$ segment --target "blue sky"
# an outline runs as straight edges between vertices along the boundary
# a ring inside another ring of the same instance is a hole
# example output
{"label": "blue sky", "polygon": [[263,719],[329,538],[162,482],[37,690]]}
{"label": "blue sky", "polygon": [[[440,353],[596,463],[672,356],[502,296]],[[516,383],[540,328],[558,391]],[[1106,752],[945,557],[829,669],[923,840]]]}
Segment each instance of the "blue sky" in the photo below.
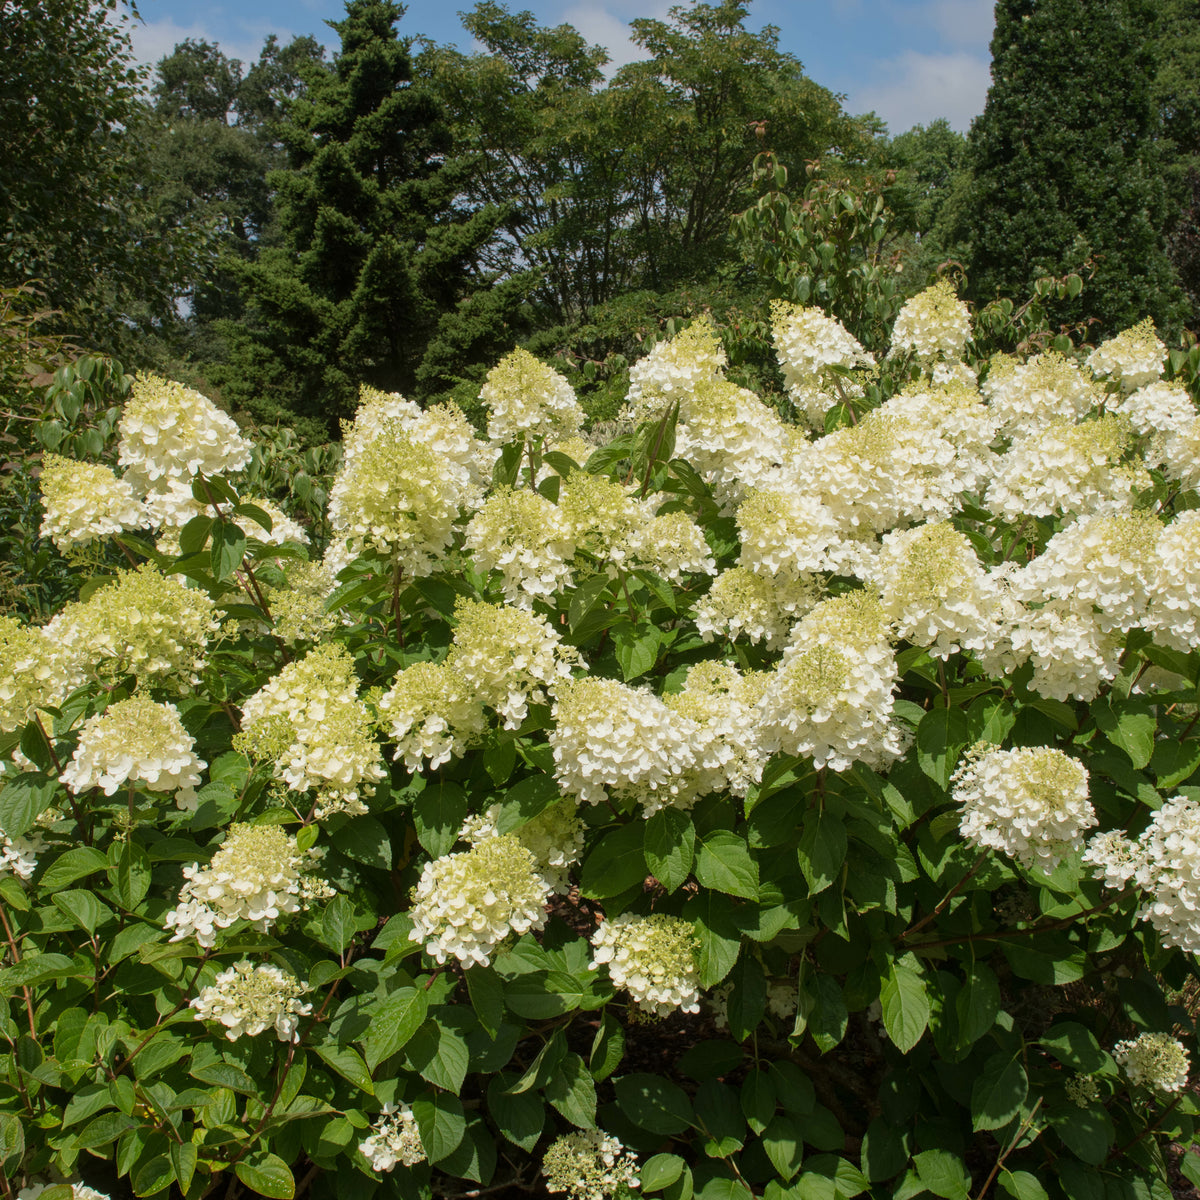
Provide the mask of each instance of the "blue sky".
{"label": "blue sky", "polygon": [[[993,25],[993,0],[750,0],[749,28],[778,25],[781,47],[801,60],[810,78],[847,97],[846,108],[855,113],[873,110],[886,120],[893,134],[942,116],[963,133],[982,109],[989,80],[989,42]],[[139,0],[143,23],[133,31],[135,49],[142,61],[155,62],[186,36],[218,42],[229,55],[253,61],[267,33],[276,33],[284,42],[294,35],[313,34],[332,48],[338,40],[324,22],[344,15],[343,0],[171,0]],[[571,23],[592,42],[606,46],[616,66],[638,57],[638,49],[628,41],[628,21],[639,16],[666,17],[672,0],[514,0],[511,9],[530,9],[543,24]],[[471,50],[470,40],[456,14],[474,1],[412,0],[398,30]]]}

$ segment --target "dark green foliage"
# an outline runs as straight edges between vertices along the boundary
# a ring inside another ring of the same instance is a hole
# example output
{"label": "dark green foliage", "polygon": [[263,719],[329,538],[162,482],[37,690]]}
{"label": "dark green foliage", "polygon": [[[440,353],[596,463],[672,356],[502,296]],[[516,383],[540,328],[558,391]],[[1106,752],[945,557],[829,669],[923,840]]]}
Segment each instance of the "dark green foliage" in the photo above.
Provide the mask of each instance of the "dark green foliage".
{"label": "dark green foliage", "polygon": [[[413,80],[407,40],[398,38],[394,26],[403,9],[387,0],[351,0],[345,20],[332,23],[343,42],[332,66],[310,65],[303,73],[308,89],[290,105],[282,130],[289,166],[268,177],[276,193],[279,244],[266,247],[243,275],[249,327],[227,328],[233,362],[224,379],[226,396],[253,411],[274,402],[304,414],[338,416],[350,410],[359,382],[402,391],[453,384],[459,358],[443,349],[427,360],[431,344],[444,336],[455,351],[489,357],[496,346],[497,308],[510,298],[512,290],[483,299],[473,294],[491,280],[478,272],[480,249],[494,233],[497,216],[493,211],[459,206],[469,164],[453,157],[453,142],[431,89]],[[472,332],[444,329],[444,316],[464,305]]]}
{"label": "dark green foliage", "polygon": [[1107,336],[1148,314],[1168,329],[1180,319],[1180,293],[1163,242],[1171,216],[1169,193],[1164,179],[1160,116],[1152,85],[1155,75],[1155,4],[1142,0],[1001,0],[996,11],[991,88],[985,110],[971,131],[967,155],[968,182],[942,215],[947,239],[965,245],[970,263],[970,295],[982,303],[998,294],[1024,295],[1038,276],[1079,271],[1091,277],[1077,304],[1058,315],[1096,319],[1096,336]]}

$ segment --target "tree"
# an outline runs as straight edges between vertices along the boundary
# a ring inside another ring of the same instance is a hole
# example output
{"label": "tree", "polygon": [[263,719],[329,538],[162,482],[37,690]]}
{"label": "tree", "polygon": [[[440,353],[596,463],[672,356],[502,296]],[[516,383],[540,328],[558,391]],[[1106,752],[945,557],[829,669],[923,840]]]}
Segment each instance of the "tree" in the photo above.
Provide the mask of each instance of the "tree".
{"label": "tree", "polygon": [[64,313],[61,323],[96,345],[112,344],[136,324],[168,318],[197,248],[184,229],[162,220],[147,201],[143,109],[139,99],[141,76],[134,66],[123,0],[0,0],[0,241],[4,248],[4,277],[11,284],[37,279],[50,305]]}
{"label": "tree", "polygon": [[996,294],[1026,295],[1038,276],[1079,271],[1092,277],[1070,314],[1100,321],[1098,333],[1110,334],[1148,314],[1169,328],[1180,316],[1180,292],[1163,245],[1171,214],[1163,170],[1160,115],[1153,96],[1155,9],[1153,0],[999,0],[992,46],[992,82],[984,112],[971,129],[967,153],[968,178],[964,193],[946,206],[943,227],[950,239],[964,244],[970,264],[970,292],[975,301],[991,300]]}
{"label": "tree", "polygon": [[[478,267],[482,245],[495,234],[496,213],[461,204],[464,173],[433,93],[412,75],[409,40],[399,38],[394,27],[404,9],[392,0],[349,0],[344,21],[330,22],[341,38],[341,49],[331,66],[314,65],[305,71],[306,91],[288,104],[281,130],[289,165],[268,177],[275,192],[280,244],[267,247],[244,272],[248,324],[228,330],[234,360],[226,376],[226,394],[254,409],[272,401],[304,414],[337,416],[350,409],[360,381],[389,390],[430,392],[455,382],[447,367],[473,345],[483,344],[482,356],[493,355],[505,311],[513,305],[513,288],[493,289]],[[446,340],[457,348],[454,355],[437,352]]]}

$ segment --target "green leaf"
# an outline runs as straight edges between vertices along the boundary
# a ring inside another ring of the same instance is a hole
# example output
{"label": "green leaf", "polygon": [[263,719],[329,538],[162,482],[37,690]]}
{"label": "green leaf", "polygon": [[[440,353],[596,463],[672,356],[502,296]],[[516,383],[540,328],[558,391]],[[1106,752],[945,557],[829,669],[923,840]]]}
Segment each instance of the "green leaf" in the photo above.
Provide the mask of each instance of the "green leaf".
{"label": "green leaf", "polygon": [[527,777],[507,789],[500,801],[496,832],[503,834],[514,832],[563,797],[556,780],[550,775],[537,774]]}
{"label": "green leaf", "polygon": [[[115,863],[108,868],[108,876],[117,902],[127,911],[134,911],[148,893],[151,879],[151,870],[148,856],[142,847],[129,839],[121,844]],[[115,846],[110,849],[110,862],[112,853]]]}
{"label": "green leaf", "polygon": [[602,1081],[610,1076],[620,1064],[624,1055],[625,1047],[625,1037],[624,1030],[619,1021],[610,1013],[606,1012],[602,1022],[594,1037],[589,1058],[589,1068],[594,1079]]}
{"label": "green leaf", "polygon": [[916,742],[918,763],[922,771],[940,787],[946,790],[961,750],[971,741],[968,718],[960,708],[942,708],[931,710],[921,719],[916,732]]}
{"label": "green leaf", "polygon": [[676,1065],[679,1071],[698,1081],[725,1075],[739,1068],[744,1061],[745,1050],[730,1041],[713,1039],[694,1043],[680,1057]]}
{"label": "green leaf", "polygon": [[213,522],[213,517],[205,514],[199,514],[188,521],[180,532],[179,541],[180,553],[184,556],[199,554],[207,545]]}
{"label": "green leaf", "polygon": [[411,1104],[428,1160],[432,1165],[440,1162],[454,1152],[461,1143],[466,1133],[466,1123],[461,1102],[458,1098],[440,1091],[427,1098],[419,1098]]}
{"label": "green leaf", "polygon": [[364,1057],[367,1065],[372,1072],[380,1063],[404,1048],[426,1019],[429,1004],[428,995],[423,988],[404,987],[393,993],[373,1015],[364,1044]]}
{"label": "green leaf", "polygon": [[514,1094],[507,1091],[516,1080],[516,1075],[505,1072],[492,1077],[488,1084],[487,1095],[488,1109],[497,1128],[504,1137],[527,1152],[531,1152],[541,1136],[545,1123],[545,1112],[543,1102],[540,1095],[532,1091]]}
{"label": "green leaf", "polygon": [[371,815],[357,816],[335,832],[331,840],[336,849],[355,862],[384,870],[390,870],[393,862],[390,840],[382,824]]}
{"label": "green leaf", "polygon": [[568,611],[568,625],[573,635],[577,635],[586,618],[598,605],[609,587],[610,581],[606,575],[597,575],[586,580],[577,588],[572,596]]}
{"label": "green leaf", "polygon": [[37,817],[53,803],[58,786],[56,780],[47,781],[32,773],[26,773],[13,778],[0,789],[0,827],[9,838],[15,838],[24,834],[32,827]]}
{"label": "green leaf", "polygon": [[272,1200],[292,1200],[295,1190],[295,1183],[290,1169],[283,1159],[272,1153],[261,1151],[253,1151],[235,1164],[235,1171],[239,1180],[253,1191]]}
{"label": "green leaf", "polygon": [[163,1192],[176,1180],[173,1161],[169,1154],[165,1153],[142,1158],[130,1174],[134,1194],[139,1197],[149,1197]]}
{"label": "green leaf", "polygon": [[1024,1068],[1016,1055],[1003,1051],[991,1056],[985,1064],[982,1073],[972,1086],[971,1103],[973,1127],[976,1131],[997,1129],[1007,1124],[1020,1112],[1028,1092],[1028,1081]]}
{"label": "green leaf", "polygon": [[1106,1162],[1114,1140],[1114,1126],[1111,1118],[1105,1110],[1097,1105],[1080,1108],[1073,1104],[1050,1107],[1048,1114],[1052,1126],[1065,1145],[1076,1157],[1093,1166],[1099,1166]]}
{"label": "green leaf", "polygon": [[273,521],[270,515],[263,508],[253,503],[245,502],[236,506],[234,511],[236,516],[244,516],[248,518],[268,535],[273,529]]}
{"label": "green leaf", "polygon": [[8,1163],[19,1163],[25,1152],[24,1128],[22,1122],[14,1113],[0,1112],[0,1167]]}
{"label": "green leaf", "polygon": [[789,1116],[780,1114],[774,1117],[762,1133],[762,1143],[767,1155],[779,1176],[786,1182],[790,1182],[799,1171],[803,1160],[802,1150],[803,1140],[802,1131],[798,1123]]}
{"label": "green leaf", "polygon": [[749,1038],[762,1020],[766,1006],[766,984],[761,964],[748,950],[740,956],[729,977],[731,988],[728,998],[727,1015],[730,1036],[736,1041],[741,1042]]}
{"label": "green leaf", "polygon": [[1093,702],[1090,711],[1098,727],[1112,744],[1126,752],[1136,769],[1141,770],[1149,764],[1153,751],[1157,725],[1154,705],[1149,700],[1134,699],[1116,700],[1107,696]]}
{"label": "green leaf", "polygon": [[468,812],[467,793],[456,783],[433,783],[417,796],[413,806],[414,823],[420,844],[433,857],[441,857],[449,853],[458,839],[459,833]]}
{"label": "green leaf", "polygon": [[777,1091],[775,1082],[768,1070],[758,1069],[749,1071],[743,1083],[740,1094],[740,1105],[751,1130],[757,1134],[762,1134],[774,1116],[777,1105]]}
{"label": "green leaf", "polygon": [[653,1156],[641,1167],[640,1174],[641,1191],[646,1192],[658,1191],[676,1182],[682,1174],[685,1168],[684,1160],[677,1155],[666,1153],[660,1153]]}
{"label": "green leaf", "polygon": [[464,974],[467,984],[472,1008],[484,1029],[494,1038],[503,1019],[504,1007],[504,995],[503,984],[493,969],[476,965],[465,970]]}
{"label": "green leaf", "polygon": [[321,916],[322,943],[341,955],[357,933],[352,903],[343,895],[337,894],[325,906]]}
{"label": "green leaf", "polygon": [[93,934],[99,926],[114,917],[113,911],[106,906],[91,892],[80,889],[71,889],[55,893],[51,898],[54,905],[87,933]]}
{"label": "green leaf", "polygon": [[1034,1175],[1026,1171],[1011,1171],[1006,1168],[1001,1170],[997,1182],[1004,1192],[1018,1200],[1050,1200],[1049,1194]]}
{"label": "green leaf", "polygon": [[1001,998],[999,984],[994,972],[985,963],[977,962],[969,966],[963,986],[955,998],[956,1012],[958,1023],[958,1043],[961,1049],[971,1045],[990,1031],[1000,1010]]}
{"label": "green leaf", "polygon": [[76,1137],[76,1143],[80,1148],[91,1149],[111,1143],[128,1130],[136,1126],[137,1122],[131,1117],[119,1112],[104,1112],[91,1121]]}
{"label": "green leaf", "polygon": [[313,1045],[314,1050],[327,1065],[362,1091],[374,1096],[374,1085],[364,1059],[353,1048],[338,1046],[335,1042]]}
{"label": "green leaf", "polygon": [[707,988],[713,987],[725,978],[737,960],[741,943],[741,934],[733,915],[733,901],[721,893],[706,892],[694,897],[685,907],[685,916],[694,922],[700,946],[698,966],[701,986]]}
{"label": "green leaf", "polygon": [[697,1194],[699,1200],[754,1200],[753,1194],[748,1186],[739,1180],[725,1176],[717,1176],[706,1181],[701,1189]]}
{"label": "green leaf", "polygon": [[579,1128],[590,1129],[595,1127],[597,1101],[594,1081],[581,1057],[573,1053],[567,1053],[545,1088],[545,1097],[560,1114]]}
{"label": "green leaf", "polygon": [[213,576],[218,580],[230,578],[241,564],[245,554],[246,536],[238,526],[232,523],[223,521],[214,521],[211,531],[210,564]]}
{"label": "green leaf", "polygon": [[626,1117],[635,1124],[652,1133],[667,1135],[680,1133],[692,1124],[693,1115],[691,1103],[683,1090],[666,1079],[643,1073],[635,1073],[615,1079],[614,1085],[617,1101]]}
{"label": "green leaf", "polygon": [[644,850],[646,864],[651,874],[672,894],[688,879],[692,869],[695,847],[695,830],[691,815],[669,806],[657,811],[646,820]]}
{"label": "green leaf", "polygon": [[652,669],[657,659],[662,637],[655,626],[648,627],[634,626],[628,621],[621,620],[612,626],[610,632],[617,661],[621,668],[624,682],[628,682],[641,676]]}
{"label": "green leaf", "polygon": [[811,895],[819,894],[839,879],[846,862],[847,848],[847,836],[843,820],[827,812],[813,811],[806,817],[803,831],[798,847],[799,865]]}
{"label": "green leaf", "polygon": [[186,1193],[191,1183],[198,1161],[198,1151],[196,1145],[190,1141],[180,1143],[172,1143],[170,1149],[171,1161],[175,1177],[179,1182],[181,1190]]}
{"label": "green leaf", "polygon": [[84,877],[108,868],[108,857],[93,847],[83,846],[68,850],[53,862],[39,881],[39,887],[46,893],[53,893]]}
{"label": "green leaf", "polygon": [[257,1097],[259,1093],[259,1086],[242,1068],[220,1061],[192,1068],[190,1075],[199,1082]]}
{"label": "green leaf", "polygon": [[644,856],[644,832],[640,818],[602,836],[585,859],[580,876],[580,889],[583,896],[589,899],[605,899],[619,894],[645,879],[647,872]]}
{"label": "green leaf", "polygon": [[406,1055],[408,1061],[429,1083],[455,1094],[459,1093],[466,1075],[469,1058],[469,1053],[466,1041],[456,1030],[432,1017],[422,1024],[407,1042]]}
{"label": "green leaf", "polygon": [[881,998],[883,1022],[890,1039],[902,1053],[906,1053],[918,1043],[928,1025],[930,1009],[924,980],[919,972],[899,962],[892,962],[890,970],[882,985]]}
{"label": "green leaf", "polygon": [[751,857],[745,840],[732,832],[717,830],[709,834],[699,843],[696,853],[695,872],[697,880],[705,886],[726,894],[748,899],[757,899],[759,888],[758,866]]}
{"label": "green leaf", "polygon": [[913,1159],[920,1179],[927,1189],[945,1200],[969,1200],[971,1179],[962,1161],[957,1156],[942,1150],[928,1150],[915,1155]]}
{"label": "green leaf", "polygon": [[1078,1022],[1057,1022],[1039,1041],[1057,1060],[1081,1074],[1089,1074],[1103,1070],[1109,1063],[1109,1057],[1092,1032]]}
{"label": "green leaf", "polygon": [[466,1124],[463,1137],[458,1146],[441,1160],[440,1169],[449,1175],[484,1184],[489,1182],[494,1172],[496,1163],[496,1150],[493,1136],[482,1120],[473,1116]]}

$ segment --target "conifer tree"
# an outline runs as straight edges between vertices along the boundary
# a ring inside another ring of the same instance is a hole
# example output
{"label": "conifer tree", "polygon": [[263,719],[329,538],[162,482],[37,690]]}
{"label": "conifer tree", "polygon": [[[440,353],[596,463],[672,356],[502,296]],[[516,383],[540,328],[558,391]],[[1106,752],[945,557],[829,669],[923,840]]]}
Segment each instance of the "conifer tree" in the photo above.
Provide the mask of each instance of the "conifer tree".
{"label": "conifer tree", "polygon": [[984,112],[971,129],[967,154],[968,186],[946,213],[951,240],[966,246],[973,299],[1026,295],[1038,276],[1079,271],[1092,276],[1069,316],[1097,318],[1096,335],[1108,335],[1148,314],[1161,325],[1172,326],[1180,314],[1180,292],[1164,246],[1171,205],[1163,171],[1160,111],[1154,97],[1156,12],[1154,0],[998,0],[992,50],[992,81]]}

